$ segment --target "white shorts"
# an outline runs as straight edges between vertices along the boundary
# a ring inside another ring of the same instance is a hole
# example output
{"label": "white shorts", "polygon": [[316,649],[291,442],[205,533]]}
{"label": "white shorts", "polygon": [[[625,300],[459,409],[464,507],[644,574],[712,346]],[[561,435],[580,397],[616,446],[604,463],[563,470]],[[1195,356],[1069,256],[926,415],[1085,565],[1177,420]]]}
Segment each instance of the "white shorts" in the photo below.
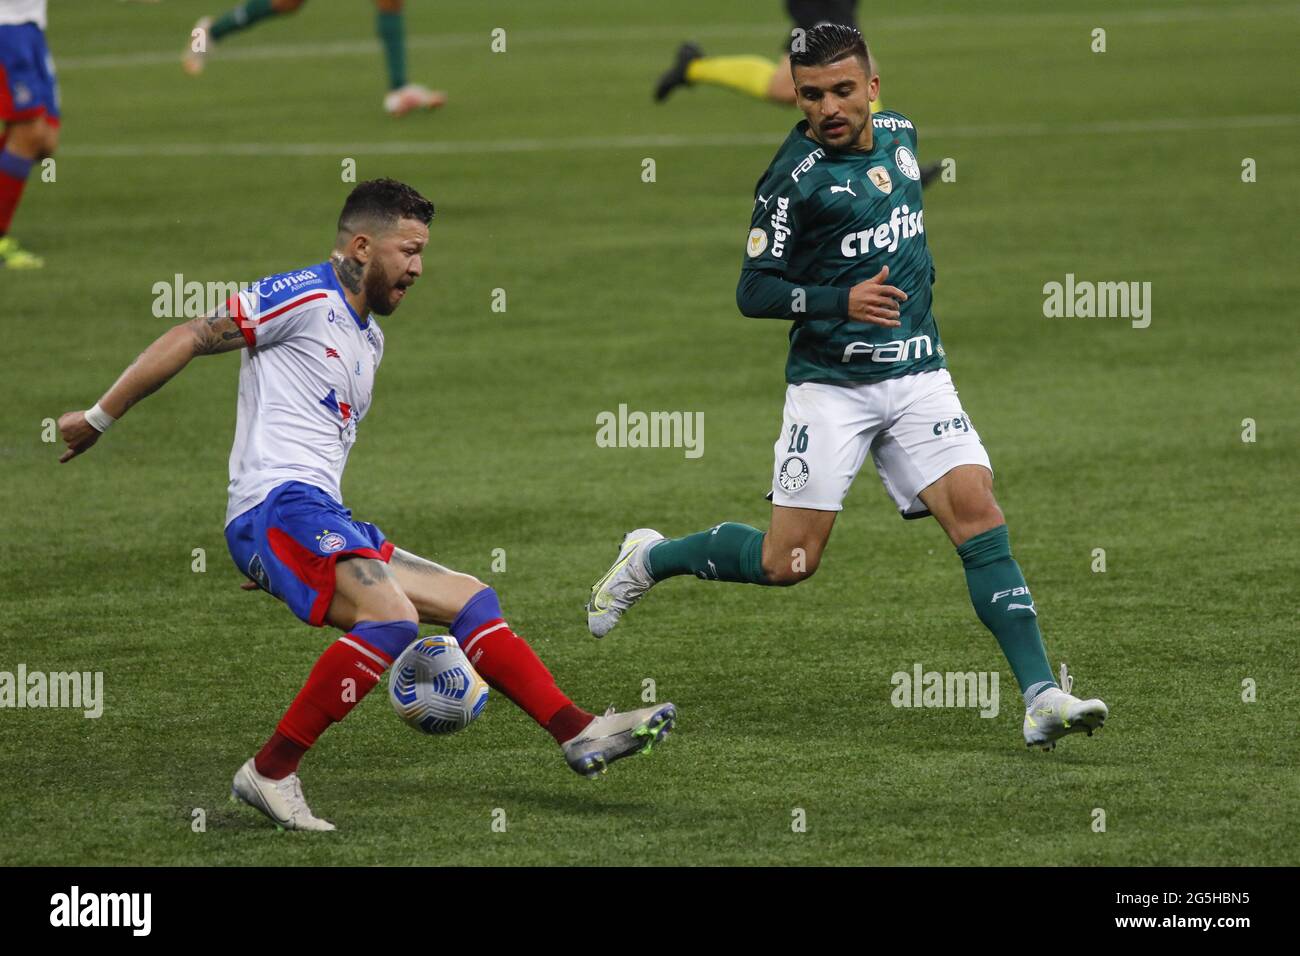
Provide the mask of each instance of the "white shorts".
{"label": "white shorts", "polygon": [[929,514],[919,497],[921,491],[958,465],[975,464],[992,470],[986,450],[962,408],[948,369],[938,369],[865,384],[843,386],[818,383],[791,384],[787,387],[782,430],[774,447],[775,459],[771,499],[775,505],[830,511],[841,511],[843,500],[869,452],[885,487],[905,519]]}

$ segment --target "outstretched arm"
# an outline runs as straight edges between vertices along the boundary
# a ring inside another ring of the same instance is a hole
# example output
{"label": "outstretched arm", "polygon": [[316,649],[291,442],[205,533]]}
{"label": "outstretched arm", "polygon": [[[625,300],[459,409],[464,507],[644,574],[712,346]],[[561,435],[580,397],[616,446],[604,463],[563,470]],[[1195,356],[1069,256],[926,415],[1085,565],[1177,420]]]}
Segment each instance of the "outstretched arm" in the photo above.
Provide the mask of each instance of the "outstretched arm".
{"label": "outstretched arm", "polygon": [[138,356],[92,409],[64,413],[58,420],[60,434],[67,447],[59,462],[66,462],[90,448],[111,423],[124,415],[129,408],[158,389],[184,368],[193,357],[235,350],[246,345],[244,334],[224,304],[210,315],[176,325],[160,336]]}

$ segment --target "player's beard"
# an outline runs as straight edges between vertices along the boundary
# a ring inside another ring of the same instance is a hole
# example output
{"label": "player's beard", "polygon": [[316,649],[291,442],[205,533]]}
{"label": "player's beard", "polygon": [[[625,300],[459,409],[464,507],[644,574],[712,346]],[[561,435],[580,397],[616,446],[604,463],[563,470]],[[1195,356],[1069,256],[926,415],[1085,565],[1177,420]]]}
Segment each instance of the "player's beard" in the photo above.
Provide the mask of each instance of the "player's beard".
{"label": "player's beard", "polygon": [[[816,128],[817,139],[827,148],[838,150],[851,150],[860,148],[859,143],[864,131],[871,122],[871,115],[869,110],[865,119],[856,124],[850,119],[845,119],[848,135],[839,139],[836,143],[829,143],[823,138],[824,134],[820,128]],[[862,147],[869,150],[870,146]]]}
{"label": "player's beard", "polygon": [[397,284],[389,280],[382,270],[372,263],[371,267],[367,270],[363,278],[363,286],[368,310],[373,314],[387,316],[394,312],[400,301],[394,302],[391,295]]}

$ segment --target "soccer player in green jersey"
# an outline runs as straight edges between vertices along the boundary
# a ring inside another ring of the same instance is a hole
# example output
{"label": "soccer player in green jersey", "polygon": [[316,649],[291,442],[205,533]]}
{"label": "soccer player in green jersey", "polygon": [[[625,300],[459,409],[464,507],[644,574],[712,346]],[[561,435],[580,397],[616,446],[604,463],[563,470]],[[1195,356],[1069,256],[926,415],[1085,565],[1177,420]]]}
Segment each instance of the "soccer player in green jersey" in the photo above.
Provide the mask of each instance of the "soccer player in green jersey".
{"label": "soccer player in green jersey", "polygon": [[869,111],[879,83],[860,32],[849,26],[828,23],[808,31],[806,50],[791,57],[793,78],[804,118],[786,139],[758,184],[737,297],[741,312],[750,317],[792,319],[783,423],[774,448],[771,523],[767,533],[732,521],[674,540],[646,527],[626,534],[615,563],[593,588],[587,610],[589,628],[598,638],[609,632],[628,608],[656,583],[678,575],[771,586],[794,585],[816,572],[842,502],[868,454],[904,519],[934,515],[958,551],[976,615],[992,631],[1015,673],[1027,707],[1022,729],[1027,745],[1050,749],[1065,734],[1099,728],[1109,713],[1103,701],[1074,698],[1064,665],[1059,685],[1050,669],[1029,587],[1011,554],[1005,521],[993,494],[990,460],[954,389],[932,309],[933,262],[927,246],[914,125],[898,113]]}
{"label": "soccer player in green jersey", "polygon": [[[432,109],[445,104],[446,93],[408,82],[406,74],[406,50],[403,7],[404,0],[375,0],[376,14],[376,28],[386,60],[389,88],[383,102],[385,111],[397,117],[417,109]],[[193,76],[202,73],[211,45],[266,19],[296,12],[307,0],[244,0],[218,18],[206,16],[198,20],[183,60],[184,69]]]}

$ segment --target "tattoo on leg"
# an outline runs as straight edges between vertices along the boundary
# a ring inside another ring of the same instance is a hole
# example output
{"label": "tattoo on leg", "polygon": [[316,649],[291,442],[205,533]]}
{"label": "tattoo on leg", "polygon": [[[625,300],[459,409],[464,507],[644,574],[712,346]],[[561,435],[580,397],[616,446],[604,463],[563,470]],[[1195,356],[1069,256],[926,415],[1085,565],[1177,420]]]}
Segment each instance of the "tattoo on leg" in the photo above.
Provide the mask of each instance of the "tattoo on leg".
{"label": "tattoo on leg", "polygon": [[437,575],[454,573],[449,569],[423,558],[400,549],[395,549],[390,558],[392,562],[414,571],[431,575]]}
{"label": "tattoo on leg", "polygon": [[349,571],[354,579],[363,586],[371,586],[383,583],[388,578],[387,569],[381,562],[373,562],[373,559],[355,559],[344,562],[344,569]]}

